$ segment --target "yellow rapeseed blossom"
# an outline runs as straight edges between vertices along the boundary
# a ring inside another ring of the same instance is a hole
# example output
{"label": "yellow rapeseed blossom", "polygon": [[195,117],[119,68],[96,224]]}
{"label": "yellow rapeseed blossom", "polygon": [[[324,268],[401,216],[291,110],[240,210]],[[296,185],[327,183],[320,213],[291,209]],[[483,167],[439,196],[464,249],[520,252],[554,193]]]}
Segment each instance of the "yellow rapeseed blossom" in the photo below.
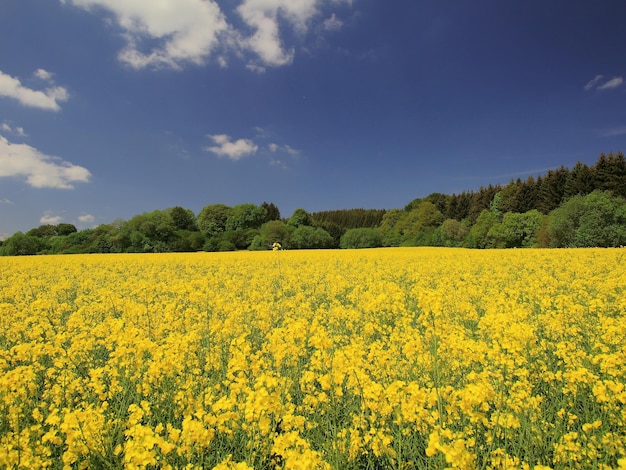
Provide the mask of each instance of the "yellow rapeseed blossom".
{"label": "yellow rapeseed blossom", "polygon": [[622,249],[523,250],[475,250],[432,248],[284,251],[275,243],[270,252],[127,255],[91,255],[0,258],[0,468],[252,469],[257,468],[298,469],[423,468],[626,469],[626,252]]}

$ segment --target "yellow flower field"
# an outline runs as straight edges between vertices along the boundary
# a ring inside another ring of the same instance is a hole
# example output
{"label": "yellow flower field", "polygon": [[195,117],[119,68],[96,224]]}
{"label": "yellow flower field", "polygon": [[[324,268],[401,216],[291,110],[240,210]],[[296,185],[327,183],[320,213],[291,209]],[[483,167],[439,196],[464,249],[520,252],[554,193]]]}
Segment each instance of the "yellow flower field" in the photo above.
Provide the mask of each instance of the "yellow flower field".
{"label": "yellow flower field", "polygon": [[626,468],[626,249],[472,251],[460,249],[402,248],[369,250],[285,251],[144,255],[76,255],[0,258],[0,468],[130,468],[306,469],[323,468],[530,468]]}

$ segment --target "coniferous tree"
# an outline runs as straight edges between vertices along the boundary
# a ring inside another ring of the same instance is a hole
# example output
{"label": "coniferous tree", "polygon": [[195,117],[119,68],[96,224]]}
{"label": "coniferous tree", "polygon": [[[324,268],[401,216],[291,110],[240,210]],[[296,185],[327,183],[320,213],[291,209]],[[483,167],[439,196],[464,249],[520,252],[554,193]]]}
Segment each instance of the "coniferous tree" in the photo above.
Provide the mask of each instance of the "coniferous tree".
{"label": "coniferous tree", "polygon": [[601,154],[595,166],[597,181],[598,185],[596,189],[607,190],[618,196],[626,197],[626,160],[621,152],[615,155],[612,152],[607,155]]}
{"label": "coniferous tree", "polygon": [[549,170],[543,179],[539,191],[539,199],[537,205],[537,209],[546,214],[558,207],[563,202],[565,193],[565,185],[569,175],[569,170],[563,166],[555,170]]}
{"label": "coniferous tree", "polygon": [[261,205],[266,211],[266,217],[264,221],[265,222],[276,220],[280,220],[280,212],[277,206],[273,203],[268,203],[264,201]]}
{"label": "coniferous tree", "polygon": [[565,188],[564,195],[565,199],[569,199],[571,197],[577,195],[585,195],[591,193],[595,188],[596,181],[595,180],[595,168],[591,168],[584,163],[578,161],[571,170],[565,184]]}
{"label": "coniferous tree", "polygon": [[500,185],[495,186],[490,184],[488,187],[480,187],[479,191],[472,194],[472,201],[468,217],[469,221],[473,224],[475,222],[482,211],[490,208],[491,203],[496,193],[502,189]]}
{"label": "coniferous tree", "polygon": [[521,180],[518,178],[515,182],[513,179],[506,185],[505,185],[499,193],[500,197],[500,200],[498,208],[502,213],[513,212],[519,212],[519,204],[518,195],[521,185]]}
{"label": "coniferous tree", "polygon": [[517,196],[517,211],[520,213],[525,213],[534,209],[536,209],[539,198],[539,188],[535,180],[531,175],[526,180],[519,185]]}

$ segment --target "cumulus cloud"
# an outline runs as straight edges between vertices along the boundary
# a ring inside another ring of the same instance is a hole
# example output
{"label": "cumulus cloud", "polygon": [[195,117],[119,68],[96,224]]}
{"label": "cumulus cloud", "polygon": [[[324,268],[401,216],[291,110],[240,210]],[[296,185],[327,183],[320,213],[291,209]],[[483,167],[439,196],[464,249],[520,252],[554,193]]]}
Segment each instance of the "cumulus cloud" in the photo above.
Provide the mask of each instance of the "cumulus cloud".
{"label": "cumulus cloud", "polygon": [[[276,67],[292,63],[296,48],[286,46],[281,35],[281,27],[289,27],[302,37],[307,32],[311,21],[320,14],[320,7],[327,3],[337,4],[344,3],[351,5],[353,0],[240,0],[235,12],[245,24],[245,31],[235,29],[215,0],[89,0],[59,0],[89,11],[103,10],[112,14],[112,21],[121,28],[128,45],[118,55],[121,61],[137,69],[150,66],[180,68],[187,63],[201,64],[218,51],[235,51],[239,56],[242,51],[251,52],[258,57],[250,62],[252,71],[263,71],[265,66]],[[334,14],[323,22],[326,30],[339,29],[343,23]],[[226,57],[218,54],[215,60],[222,68],[227,65]]]}
{"label": "cumulus cloud", "polygon": [[593,89],[602,90],[612,89],[617,88],[623,84],[623,77],[614,77],[610,80],[604,81],[604,75],[597,75],[585,85],[584,89],[588,91]]}
{"label": "cumulus cloud", "polygon": [[279,34],[279,14],[295,27],[300,32],[306,31],[306,22],[316,14],[316,0],[304,0],[297,2],[290,0],[244,0],[237,9],[239,14],[243,20],[255,33],[241,41],[243,47],[256,53],[264,64],[271,66],[281,66],[292,62],[294,55],[294,48],[285,49]]}
{"label": "cumulus cloud", "polygon": [[95,221],[95,217],[93,215],[89,214],[83,214],[78,217],[78,221],[82,223],[92,223]]}
{"label": "cumulus cloud", "polygon": [[15,99],[23,105],[53,111],[60,111],[60,107],[59,102],[67,101],[69,97],[67,90],[63,87],[55,86],[48,88],[43,91],[30,89],[22,85],[21,81],[17,78],[4,73],[0,70],[0,97],[3,96]]}
{"label": "cumulus cloud", "polygon": [[229,136],[224,134],[218,134],[209,136],[216,145],[215,146],[207,147],[206,150],[215,154],[221,157],[226,157],[235,161],[240,159],[243,157],[255,154],[259,148],[251,139],[239,139],[233,142]]}
{"label": "cumulus cloud", "polygon": [[88,182],[91,174],[86,168],[62,160],[57,157],[47,155],[26,144],[12,144],[5,138],[0,135],[0,177],[25,177],[27,183],[32,187],[39,188],[73,189],[73,182]]}
{"label": "cumulus cloud", "polygon": [[51,211],[46,211],[46,212],[39,220],[41,224],[50,225],[56,225],[63,221],[63,217],[59,215],[53,215]]}
{"label": "cumulus cloud", "polygon": [[[89,11],[99,8],[111,12],[117,25],[124,31],[127,45],[119,54],[119,59],[134,68],[140,69],[149,66],[179,68],[185,63],[202,64],[220,45],[221,35],[228,33],[230,29],[217,3],[212,0],[180,0],[172,1],[162,0],[157,2],[153,0],[60,0],[64,3],[69,3]],[[143,43],[156,41],[158,45],[153,49],[142,47]]]}
{"label": "cumulus cloud", "polygon": [[52,79],[52,73],[40,68],[41,69],[37,69],[34,73],[35,76],[40,79],[46,81],[51,81]]}
{"label": "cumulus cloud", "polygon": [[[251,36],[247,37],[240,41],[241,46],[256,53],[263,64],[269,66],[282,66],[292,62],[295,54],[295,48],[286,48],[280,36],[280,25],[278,21],[282,20],[298,34],[303,35],[308,31],[310,22],[320,13],[320,7],[324,4],[324,0],[244,0],[236,10],[243,20],[254,32]],[[326,30],[339,29],[343,24],[334,14],[323,23]],[[351,0],[333,0],[333,3],[344,3],[352,4]]]}

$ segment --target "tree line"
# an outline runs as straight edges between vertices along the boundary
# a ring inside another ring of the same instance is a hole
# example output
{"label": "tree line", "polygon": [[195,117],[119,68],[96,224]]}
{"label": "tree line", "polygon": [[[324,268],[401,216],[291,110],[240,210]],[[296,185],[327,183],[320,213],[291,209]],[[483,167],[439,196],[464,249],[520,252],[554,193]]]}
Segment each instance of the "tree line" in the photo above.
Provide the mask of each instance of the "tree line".
{"label": "tree line", "polygon": [[505,185],[495,185],[451,195],[436,193],[411,201],[403,209],[347,209],[310,213],[300,207],[289,217],[283,219],[276,204],[264,202],[259,205],[249,203],[232,206],[217,203],[206,205],[198,214],[179,206],[137,215],[126,221],[122,220],[79,231],[73,224],[42,225],[25,233],[17,232],[0,244],[0,255],[60,254],[73,253],[174,252],[252,250],[267,250],[276,242],[289,249],[389,247],[394,246],[440,246],[480,248],[542,247],[613,247],[626,245],[626,162],[623,153],[600,155],[595,165],[590,166],[578,161],[571,170],[563,166],[539,176],[513,180]]}

